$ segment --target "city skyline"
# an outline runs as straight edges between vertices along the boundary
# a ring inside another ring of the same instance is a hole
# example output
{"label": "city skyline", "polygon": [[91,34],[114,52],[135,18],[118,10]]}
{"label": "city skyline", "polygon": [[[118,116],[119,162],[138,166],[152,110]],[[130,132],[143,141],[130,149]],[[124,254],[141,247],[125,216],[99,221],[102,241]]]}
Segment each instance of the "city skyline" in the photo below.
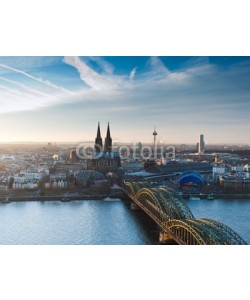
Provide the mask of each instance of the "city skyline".
{"label": "city skyline", "polygon": [[152,133],[155,125],[158,133],[157,139],[167,143],[186,143],[195,144],[202,132],[206,138],[206,144],[249,144],[248,134],[250,127],[248,120],[250,84],[249,57],[132,57],[120,57],[0,57],[0,122],[2,130],[0,142],[71,142],[93,140],[98,120],[103,131],[109,121],[114,139],[121,142],[139,141],[144,142],[153,142]]}

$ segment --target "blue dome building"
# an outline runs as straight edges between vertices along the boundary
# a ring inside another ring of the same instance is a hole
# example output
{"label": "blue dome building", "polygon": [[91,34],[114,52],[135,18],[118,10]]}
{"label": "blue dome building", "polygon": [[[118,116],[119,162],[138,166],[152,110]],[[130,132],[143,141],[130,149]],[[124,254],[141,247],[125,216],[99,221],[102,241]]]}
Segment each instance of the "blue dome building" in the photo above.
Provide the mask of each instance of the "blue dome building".
{"label": "blue dome building", "polygon": [[195,185],[202,186],[200,185],[204,184],[204,180],[200,173],[199,173],[195,171],[187,171],[182,173],[178,180],[180,185],[182,186],[186,185],[187,186],[193,186]]}

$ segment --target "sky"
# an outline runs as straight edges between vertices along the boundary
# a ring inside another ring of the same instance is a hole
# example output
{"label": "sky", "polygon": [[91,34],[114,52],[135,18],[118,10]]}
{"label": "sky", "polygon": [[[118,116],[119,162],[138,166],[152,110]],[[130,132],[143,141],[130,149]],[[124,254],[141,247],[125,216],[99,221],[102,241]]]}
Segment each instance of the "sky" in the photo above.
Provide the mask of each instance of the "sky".
{"label": "sky", "polygon": [[106,135],[107,124],[109,121],[112,139],[121,142],[152,142],[154,127],[158,133],[158,141],[168,143],[189,143],[194,144],[198,142],[200,134],[204,134],[206,144],[222,143],[231,144],[250,144],[250,124],[249,120],[250,104],[250,57],[186,57],[182,56],[166,57],[127,56],[99,57],[82,57],[74,56],[56,57],[6,56],[0,58],[0,123],[1,129],[0,142],[70,142],[93,141],[96,135],[97,123],[100,122],[102,138]]}

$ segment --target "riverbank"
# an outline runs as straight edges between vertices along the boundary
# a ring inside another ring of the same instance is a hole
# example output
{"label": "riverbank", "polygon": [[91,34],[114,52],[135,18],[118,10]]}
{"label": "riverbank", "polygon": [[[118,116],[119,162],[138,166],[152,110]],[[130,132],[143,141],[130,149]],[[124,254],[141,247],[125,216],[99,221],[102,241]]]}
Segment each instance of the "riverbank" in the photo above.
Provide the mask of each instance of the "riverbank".
{"label": "riverbank", "polygon": [[121,192],[122,193],[107,193],[99,194],[101,193],[95,194],[80,194],[76,195],[72,194],[72,195],[68,194],[52,195],[43,196],[33,195],[26,196],[28,195],[18,196],[11,196],[0,197],[0,203],[18,202],[27,201],[38,201],[42,202],[47,201],[60,201],[64,202],[80,200],[103,200],[107,198],[113,199],[117,199],[117,198],[121,199],[125,199],[129,198],[125,194]]}
{"label": "riverbank", "polygon": [[[18,202],[41,201],[39,202],[50,201],[59,201],[64,202],[82,200],[82,201],[87,200],[103,200],[107,198],[108,199],[118,199],[116,198],[127,200],[129,199],[128,196],[123,193],[119,193],[114,194],[95,194],[67,195],[63,195],[35,196],[10,196],[0,197],[0,203]],[[250,199],[250,194],[215,194],[217,195],[213,195],[213,199],[211,199],[211,201],[214,199]],[[182,197],[187,200],[191,197],[196,197],[202,199],[207,199],[208,195],[205,195],[194,194],[190,195],[183,195]]]}
{"label": "riverbank", "polygon": [[197,197],[201,199],[208,199],[209,196],[212,196],[213,199],[210,200],[217,199],[250,199],[250,194],[211,194],[201,194],[203,195],[197,194],[186,194],[181,196],[185,199],[189,199],[191,197]]}
{"label": "riverbank", "polygon": [[78,195],[80,196],[38,196],[34,197],[30,196],[16,197],[10,197],[0,198],[0,202],[4,203],[11,202],[31,201],[42,201],[40,202],[47,201],[64,201],[83,200],[101,200],[108,196],[102,195],[86,195],[82,196]]}

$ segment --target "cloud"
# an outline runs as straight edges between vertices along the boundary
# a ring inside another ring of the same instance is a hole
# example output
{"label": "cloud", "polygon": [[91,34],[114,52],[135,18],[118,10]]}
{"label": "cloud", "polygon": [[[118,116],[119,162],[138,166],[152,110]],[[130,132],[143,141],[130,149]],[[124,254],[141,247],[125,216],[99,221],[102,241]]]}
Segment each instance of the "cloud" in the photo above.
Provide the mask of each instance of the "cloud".
{"label": "cloud", "polygon": [[4,68],[23,75],[24,76],[39,82],[44,84],[57,90],[59,90],[64,93],[73,95],[74,93],[68,90],[53,83],[47,80],[41,79],[43,78],[38,78],[29,74],[28,73],[23,71],[9,66],[4,64],[0,64],[0,67]]}
{"label": "cloud", "polygon": [[[190,83],[190,78],[192,75],[188,73],[187,69],[185,69],[170,71],[159,57],[151,57],[147,63],[147,71],[141,73],[136,76],[137,80],[134,82],[137,86],[141,86],[143,89],[145,85],[153,87],[157,86],[159,87],[168,85],[171,90],[175,85],[179,86],[180,85],[185,85]],[[133,69],[130,74],[133,76]]]}
{"label": "cloud", "polygon": [[114,66],[112,65],[111,64],[101,57],[96,56],[92,56],[88,58],[93,61],[99,65],[104,73],[108,75],[112,75],[114,70]]}
{"label": "cloud", "polygon": [[72,67],[76,68],[80,75],[80,77],[87,85],[95,90],[111,90],[116,89],[117,85],[113,79],[106,76],[103,76],[96,72],[85,63],[85,62],[81,61],[79,57],[75,56],[65,56],[63,61],[67,64],[71,65]]}
{"label": "cloud", "polygon": [[154,77],[158,79],[164,77],[168,76],[170,73],[170,71],[168,69],[161,60],[160,58],[156,57],[151,57],[150,59],[151,73],[150,71],[151,77]]}
{"label": "cloud", "polygon": [[[1,111],[36,110],[31,112],[19,113],[35,120],[37,115],[42,125],[45,112],[48,119],[46,126],[50,126],[57,120],[62,132],[69,132],[68,126],[64,122],[66,113],[73,133],[77,132],[78,128],[93,126],[97,120],[104,122],[108,120],[120,130],[118,134],[128,140],[139,136],[143,138],[140,132],[149,131],[148,139],[152,138],[153,125],[157,125],[160,134],[170,137],[177,142],[195,141],[200,131],[207,135],[214,136],[219,140],[230,139],[230,132],[226,131],[233,126],[243,131],[247,137],[249,126],[247,122],[250,105],[249,97],[250,91],[249,80],[250,76],[249,65],[232,66],[228,69],[211,63],[205,59],[199,59],[171,70],[163,63],[163,59],[155,57],[149,59],[147,65],[135,64],[123,69],[123,75],[116,75],[111,65],[105,67],[105,61],[98,58],[91,58],[84,61],[77,57],[65,57],[61,70],[65,70],[65,83],[69,72],[72,80],[77,80],[83,86],[72,96],[64,93],[51,97],[32,86],[26,86],[27,78],[25,84],[15,79],[22,76],[16,75],[14,80],[4,77],[0,78],[10,85],[3,86],[0,93]],[[80,132],[79,137],[88,135],[88,129],[85,133]],[[93,61],[101,67],[93,69],[91,66],[95,65]],[[46,78],[47,67],[42,76]],[[61,74],[55,68],[55,72],[59,77]],[[13,85],[17,86],[16,90],[12,89]],[[134,65],[141,69],[137,72],[137,67],[133,68]],[[83,82],[91,88],[87,89]],[[52,108],[51,104],[58,104]],[[41,106],[45,109],[38,110]],[[121,69],[117,73],[121,74]]]}
{"label": "cloud", "polygon": [[137,67],[136,67],[132,69],[130,73],[129,77],[130,81],[131,79],[132,81],[135,76],[137,69]]}

